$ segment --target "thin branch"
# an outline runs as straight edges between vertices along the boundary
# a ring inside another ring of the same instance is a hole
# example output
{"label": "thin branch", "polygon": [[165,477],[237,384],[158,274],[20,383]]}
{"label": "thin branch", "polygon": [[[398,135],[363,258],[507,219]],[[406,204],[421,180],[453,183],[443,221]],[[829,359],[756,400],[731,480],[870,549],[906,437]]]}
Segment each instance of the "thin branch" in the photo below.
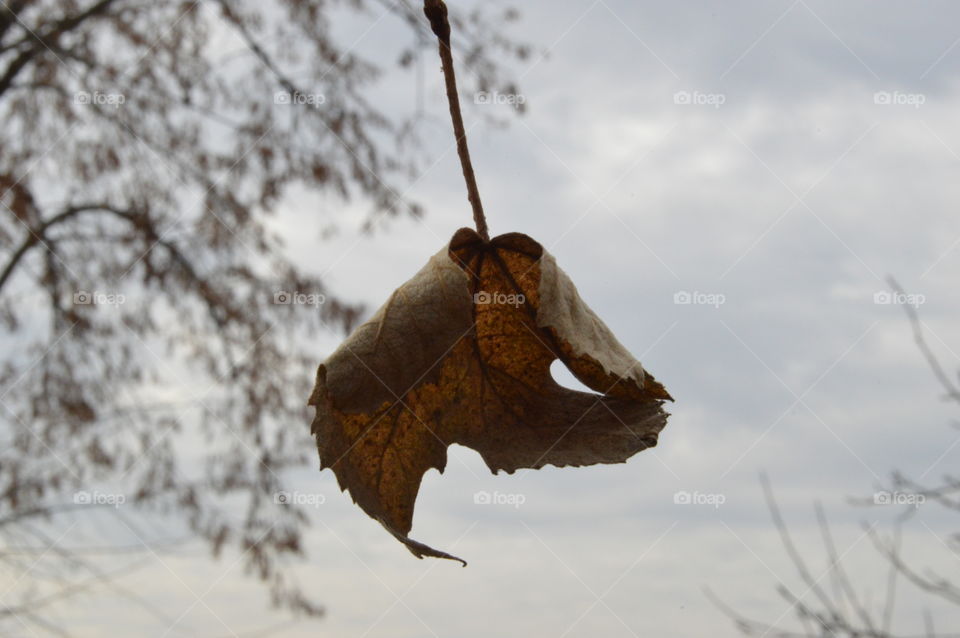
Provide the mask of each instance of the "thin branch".
{"label": "thin branch", "polygon": [[17,20],[19,12],[23,10],[30,0],[11,0],[0,7],[0,42],[7,31]]}
{"label": "thin branch", "polygon": [[855,592],[838,554],[822,505],[818,503],[815,508],[818,521],[820,527],[824,545],[829,557],[831,568],[836,570],[837,578],[844,595],[865,627],[872,633],[876,632],[872,619],[860,601]]}
{"label": "thin branch", "polygon": [[39,225],[29,230],[29,234],[11,256],[0,274],[0,291],[4,287],[22,258],[35,246],[45,241],[47,230],[83,213],[100,210],[107,210],[107,206],[103,204],[82,204],[69,207],[60,213],[44,221]]}
{"label": "thin branch", "polygon": [[[888,576],[887,589],[887,596],[884,615],[883,629],[885,633],[889,633],[892,623],[892,619],[895,606],[896,584],[899,571],[894,563],[891,563]],[[891,552],[898,557],[900,553],[902,532],[901,527],[902,523],[899,520],[894,523],[894,537],[891,546]]]}
{"label": "thin branch", "polygon": [[[915,342],[931,368],[937,379],[947,392],[947,396],[952,400],[960,403],[960,388],[951,379],[926,341],[923,331],[922,323],[915,308],[908,304],[903,305],[913,328]],[[902,288],[894,278],[890,277],[888,283],[894,291],[901,295],[905,294]]]}
{"label": "thin branch", "polygon": [[899,571],[907,580],[922,590],[935,595],[955,605],[960,605],[960,589],[956,588],[946,579],[940,578],[935,582],[919,574],[906,564],[897,553],[883,543],[873,530],[869,530],[869,536],[874,545]]}
{"label": "thin branch", "polygon": [[460,105],[454,65],[451,48],[451,31],[447,8],[443,0],[424,0],[424,12],[430,22],[432,30],[439,40],[439,49],[446,86],[446,91],[460,160],[468,192],[468,198],[472,208],[475,225],[478,233],[485,241],[489,241],[489,232],[469,151],[466,133]]}
{"label": "thin branch", "polygon": [[792,561],[798,573],[810,591],[814,593],[824,607],[837,622],[842,622],[842,617],[837,611],[828,597],[819,585],[818,580],[814,579],[802,557],[793,542],[786,524],[783,519],[773,494],[769,480],[766,475],[761,475],[761,481],[768,506],[784,547]]}
{"label": "thin branch", "polygon": [[217,0],[224,16],[231,26],[235,28],[247,47],[262,64],[271,72],[286,91],[292,94],[297,91],[294,84],[280,69],[274,61],[257,41],[245,24],[234,12],[226,0]]}
{"label": "thin branch", "polygon": [[926,638],[936,638],[936,632],[933,620],[931,615],[929,611],[925,609],[923,613],[926,632]]}
{"label": "thin branch", "polygon": [[[0,78],[0,95],[6,92],[19,74],[37,55],[49,50],[58,48],[57,42],[61,36],[75,29],[87,20],[104,12],[115,0],[101,0],[82,12],[65,18],[53,24],[52,27],[40,34],[28,29],[30,39],[35,41],[34,45],[24,50],[10,64]],[[13,19],[17,19],[14,14]]]}

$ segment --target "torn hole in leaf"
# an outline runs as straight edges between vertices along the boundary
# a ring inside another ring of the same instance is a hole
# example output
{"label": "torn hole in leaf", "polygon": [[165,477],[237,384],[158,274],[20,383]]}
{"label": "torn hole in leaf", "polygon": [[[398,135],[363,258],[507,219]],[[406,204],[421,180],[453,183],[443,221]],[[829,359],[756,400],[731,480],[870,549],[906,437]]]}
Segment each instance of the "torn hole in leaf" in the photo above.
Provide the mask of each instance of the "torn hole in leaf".
{"label": "torn hole in leaf", "polygon": [[575,391],[587,393],[597,396],[602,396],[578,380],[561,360],[557,359],[551,364],[550,369],[551,376],[555,382],[564,388]]}

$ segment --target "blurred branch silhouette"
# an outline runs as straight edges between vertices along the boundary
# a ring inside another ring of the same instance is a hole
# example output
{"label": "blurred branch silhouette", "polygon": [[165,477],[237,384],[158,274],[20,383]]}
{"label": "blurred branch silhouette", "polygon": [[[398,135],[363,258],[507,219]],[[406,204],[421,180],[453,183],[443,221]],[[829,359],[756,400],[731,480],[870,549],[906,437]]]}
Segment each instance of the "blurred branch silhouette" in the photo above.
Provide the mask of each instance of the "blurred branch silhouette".
{"label": "blurred branch silhouette", "polygon": [[[336,296],[308,265],[293,262],[271,226],[276,208],[295,193],[326,193],[338,205],[355,200],[370,206],[364,229],[371,232],[392,216],[423,214],[403,189],[421,169],[421,112],[369,98],[394,63],[370,58],[337,38],[340,18],[393,21],[408,39],[396,61],[397,69],[417,67],[422,51],[434,56],[428,25],[409,2],[292,0],[246,1],[8,0],[0,4],[0,325],[5,352],[0,362],[0,569],[10,586],[0,591],[0,626],[67,636],[43,609],[82,594],[120,595],[179,634],[195,635],[148,601],[115,585],[115,579],[158,554],[198,539],[215,559],[225,551],[236,553],[248,574],[265,585],[272,604],[298,615],[319,616],[323,608],[289,576],[290,560],[301,556],[309,517],[302,506],[274,502],[285,471],[315,465],[306,402],[319,354],[304,347],[320,331],[349,329],[362,309]],[[507,61],[527,57],[528,48],[502,35],[516,11],[486,6],[452,12],[458,35],[454,47],[471,90],[517,91],[502,72]],[[96,548],[62,542],[74,526],[99,525]],[[282,295],[306,291],[323,302],[300,310]],[[143,519],[174,521],[183,533],[161,534]],[[104,557],[131,554],[136,560],[115,570],[102,567]],[[315,219],[335,226],[337,216],[321,210]]]}
{"label": "blurred branch silhouette", "polygon": [[[772,624],[743,616],[709,590],[707,596],[732,619],[743,635],[788,638],[819,636],[859,638],[904,638],[916,636],[943,638],[960,636],[958,632],[943,633],[937,630],[933,616],[926,609],[918,622],[923,628],[907,635],[892,631],[898,590],[902,581],[927,595],[960,607],[960,584],[935,573],[922,574],[903,557],[901,532],[904,523],[916,513],[916,507],[908,508],[893,523],[893,529],[888,539],[880,535],[874,525],[865,528],[864,532],[887,565],[887,575],[882,608],[871,610],[857,592],[858,585],[843,566],[843,555],[838,554],[827,518],[821,505],[817,504],[815,509],[823,549],[830,567],[821,575],[815,578],[807,560],[798,549],[783,518],[768,479],[764,475],[761,480],[767,504],[785,550],[804,588],[799,594],[782,583],[777,585],[777,594],[790,605],[789,611]],[[891,491],[925,500],[955,511],[960,511],[960,477],[947,476],[940,485],[928,487],[897,472],[893,474]],[[945,399],[960,404],[960,386],[952,379],[926,339],[926,328],[915,307],[904,304],[916,344],[945,394]],[[785,629],[779,625],[788,612],[795,616],[801,629]],[[903,288],[891,277],[889,283],[893,291],[905,297]],[[822,582],[827,576],[832,587],[828,590]]]}

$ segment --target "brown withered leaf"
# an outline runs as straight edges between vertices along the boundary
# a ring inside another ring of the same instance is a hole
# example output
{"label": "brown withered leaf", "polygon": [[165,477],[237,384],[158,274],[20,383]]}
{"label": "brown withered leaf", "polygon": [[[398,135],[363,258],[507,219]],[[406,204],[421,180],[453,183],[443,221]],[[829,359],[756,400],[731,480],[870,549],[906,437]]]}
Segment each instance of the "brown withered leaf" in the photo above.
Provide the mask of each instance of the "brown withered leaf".
{"label": "brown withered leaf", "polygon": [[[671,396],[618,341],[601,320],[582,301],[573,283],[538,242],[521,233],[503,235],[486,242],[471,229],[460,229],[446,248],[434,256],[418,274],[394,292],[388,303],[356,331],[319,368],[310,404],[317,408],[313,427],[323,468],[333,468],[341,489],[349,490],[355,502],[417,555],[462,560],[408,538],[422,475],[432,467],[444,472],[448,446],[455,443],[477,450],[492,471],[605,463],[618,463],[655,444],[668,416],[661,406]],[[596,395],[567,389],[554,382],[549,367],[558,357]]]}

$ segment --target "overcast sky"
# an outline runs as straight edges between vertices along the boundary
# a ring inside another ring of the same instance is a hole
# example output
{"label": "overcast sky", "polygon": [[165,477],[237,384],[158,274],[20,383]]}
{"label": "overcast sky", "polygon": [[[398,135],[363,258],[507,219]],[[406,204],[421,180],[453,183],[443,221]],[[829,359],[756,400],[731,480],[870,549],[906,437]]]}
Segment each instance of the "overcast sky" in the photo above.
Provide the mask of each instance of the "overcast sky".
{"label": "overcast sky", "polygon": [[[960,297],[955,290],[960,261],[960,82],[960,5],[948,2],[782,0],[673,3],[619,0],[525,1],[510,34],[543,52],[513,66],[529,111],[517,119],[505,105],[469,105],[466,116],[480,186],[493,234],[522,231],[543,243],[578,286],[582,296],[677,400],[659,446],[620,465],[491,476],[478,453],[454,446],[445,475],[429,472],[420,492],[412,537],[466,558],[468,569],[447,561],[418,561],[337,489],[332,473],[310,470],[289,477],[288,490],[325,495],[298,578],[328,609],[327,619],[293,626],[277,635],[354,637],[737,636],[734,626],[703,594],[708,587],[731,606],[758,619],[793,624],[791,607],[774,592],[780,582],[810,596],[791,569],[764,502],[758,474],[766,472],[813,573],[831,588],[812,506],[822,502],[859,592],[876,607],[883,603],[885,570],[864,529],[889,534],[898,507],[852,507],[850,497],[871,498],[895,469],[931,483],[960,464],[960,432],[950,426],[957,417],[914,346],[903,308],[881,295],[894,274],[918,306],[931,343],[949,369],[960,369]],[[421,98],[438,119],[423,130],[434,165],[409,187],[428,212],[423,221],[396,221],[370,238],[357,231],[367,206],[359,202],[343,211],[333,199],[292,197],[277,216],[294,256],[325,274],[336,293],[376,308],[471,218],[448,124],[438,63],[432,56],[421,61],[427,82],[418,88],[413,74],[386,78],[376,94],[404,111]],[[188,553],[149,566],[124,581],[172,611],[186,606],[182,629],[199,636],[231,635],[281,621],[231,557],[212,565]],[[926,504],[904,530],[904,552],[918,565],[960,579],[960,559],[946,545],[957,521]],[[403,26],[376,13],[343,26],[343,37],[362,56],[384,60],[405,44]],[[902,587],[895,626],[908,634],[922,630],[922,608],[930,607],[941,631],[960,628],[960,615]],[[80,635],[102,635],[104,606],[86,606],[62,612]],[[164,629],[134,610],[108,610],[125,635],[162,635]],[[301,230],[320,210],[343,222],[340,234],[328,242]],[[514,496],[521,506],[474,504],[478,491]],[[486,123],[490,114],[509,120],[506,129]]]}

